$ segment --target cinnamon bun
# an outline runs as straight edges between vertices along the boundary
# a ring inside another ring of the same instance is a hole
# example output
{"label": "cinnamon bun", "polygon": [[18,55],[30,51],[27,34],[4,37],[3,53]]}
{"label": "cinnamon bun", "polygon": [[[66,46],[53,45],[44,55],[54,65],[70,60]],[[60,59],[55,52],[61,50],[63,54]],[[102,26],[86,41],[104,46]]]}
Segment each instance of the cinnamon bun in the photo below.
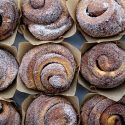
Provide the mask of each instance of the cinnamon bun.
{"label": "cinnamon bun", "polygon": [[9,124],[16,125],[21,125],[21,119],[20,115],[16,110],[13,105],[8,102],[0,100],[0,125],[11,125]]}
{"label": "cinnamon bun", "polygon": [[18,64],[14,56],[9,52],[5,50],[1,49],[0,50],[0,91],[2,91],[9,87],[13,82],[15,79],[18,72]]}
{"label": "cinnamon bun", "polygon": [[43,92],[56,94],[57,93],[63,92],[69,89],[73,81],[76,70],[76,62],[73,55],[69,49],[60,44],[55,44],[52,43],[48,44],[44,44],[40,46],[38,46],[28,51],[24,56],[21,63],[19,71],[20,77],[23,82],[26,86],[27,88],[39,91],[43,91]]}
{"label": "cinnamon bun", "polygon": [[32,35],[36,38],[40,40],[52,40],[60,38],[65,33],[72,27],[73,21],[68,11],[68,9],[66,5],[66,1],[64,0],[24,0],[22,4],[23,22],[28,28],[28,29]]}
{"label": "cinnamon bun", "polygon": [[81,115],[82,125],[123,125],[125,122],[125,105],[119,102],[116,102],[105,97],[100,95],[95,95],[93,96],[86,101],[85,102],[82,107],[81,110]]}
{"label": "cinnamon bun", "polygon": [[25,121],[25,125],[43,125],[77,125],[78,120],[77,119],[77,114],[74,107],[73,106],[68,100],[63,97],[57,97],[59,96],[51,97],[43,95],[41,95],[32,102],[28,108],[26,114]]}
{"label": "cinnamon bun", "polygon": [[125,51],[123,50],[114,43],[101,43],[96,45],[82,55],[81,68],[81,74],[85,80],[86,79],[92,86],[94,86],[98,88],[113,88],[118,86],[124,83],[125,81]]}
{"label": "cinnamon bun", "polygon": [[19,13],[17,5],[15,1],[13,0],[0,0],[0,40],[3,40],[11,36],[15,30],[17,26],[19,18]]}
{"label": "cinnamon bun", "polygon": [[[117,35],[122,32],[125,31],[125,9],[122,3],[115,0],[80,0],[80,1],[77,7],[76,14],[77,20],[80,27],[87,35],[98,38],[101,37],[109,37]],[[121,1],[123,0],[118,0]]]}

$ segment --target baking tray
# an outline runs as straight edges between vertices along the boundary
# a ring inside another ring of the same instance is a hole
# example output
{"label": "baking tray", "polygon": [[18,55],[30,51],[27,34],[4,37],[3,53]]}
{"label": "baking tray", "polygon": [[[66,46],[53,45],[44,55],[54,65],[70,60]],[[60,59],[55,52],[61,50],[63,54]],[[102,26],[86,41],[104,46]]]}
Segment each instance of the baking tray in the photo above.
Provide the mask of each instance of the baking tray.
{"label": "baking tray", "polygon": [[[85,40],[82,35],[81,35],[78,31],[75,35],[69,38],[65,39],[65,41],[70,43],[75,46],[75,47],[80,48],[80,47],[85,41]],[[19,106],[20,106],[23,101],[23,100],[29,95],[24,93],[17,91],[16,92],[13,99],[14,99],[18,107]],[[88,91],[80,85],[78,83],[77,88],[76,95],[79,99],[80,103],[81,104],[85,95],[85,93],[86,95]],[[18,33],[14,44],[18,49],[18,44],[21,42],[26,41],[22,35]]]}

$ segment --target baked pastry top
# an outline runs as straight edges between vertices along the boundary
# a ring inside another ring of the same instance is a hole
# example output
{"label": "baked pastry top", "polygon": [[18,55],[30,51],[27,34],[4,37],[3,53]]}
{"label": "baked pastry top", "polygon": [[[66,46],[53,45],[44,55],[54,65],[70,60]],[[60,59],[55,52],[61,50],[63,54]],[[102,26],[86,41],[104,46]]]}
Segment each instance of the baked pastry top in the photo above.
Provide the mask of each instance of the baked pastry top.
{"label": "baked pastry top", "polygon": [[107,43],[101,43],[94,46],[84,53],[82,54],[81,67],[80,71],[83,78],[85,79],[89,82],[91,86],[94,86],[98,88],[104,88],[102,89],[112,88],[116,87],[124,83],[125,81],[125,51],[119,47],[115,43],[111,42]]}
{"label": "baked pastry top", "polygon": [[15,1],[16,0],[0,0],[0,40],[3,40],[11,36],[14,32],[16,28],[18,23],[19,23],[19,14],[18,7]]}
{"label": "baked pastry top", "polygon": [[42,95],[38,97],[30,104],[30,105],[27,110],[25,120],[25,125],[43,125],[77,125],[78,120],[77,118],[77,114],[73,106],[68,100],[63,97],[61,97],[57,96],[53,97]]}
{"label": "baked pastry top", "polygon": [[18,71],[18,64],[16,58],[9,52],[3,49],[0,49],[0,91],[2,91],[9,87],[13,82],[15,79],[17,75]]}
{"label": "baked pastry top", "polygon": [[44,44],[36,47],[30,50],[26,53],[22,59],[22,60],[19,71],[20,77],[25,85],[30,89],[41,91],[48,93],[52,93],[53,94],[63,92],[69,89],[73,81],[76,70],[76,62],[72,53],[69,49],[60,44],[48,43],[50,44]]}
{"label": "baked pastry top", "polygon": [[[117,35],[122,32],[125,31],[125,8],[123,3],[115,0],[80,0],[80,2],[78,4],[76,12],[76,17],[79,25],[83,32],[90,36],[98,38],[101,37],[99,38],[105,37],[109,37]],[[121,1],[123,0],[118,0]]]}
{"label": "baked pastry top", "polygon": [[11,103],[1,100],[0,101],[0,125],[11,125],[9,124],[14,125],[21,125],[21,119],[20,115]]}
{"label": "baked pastry top", "polygon": [[66,5],[66,1],[64,0],[25,0],[22,4],[23,22],[28,28],[28,29],[32,35],[36,38],[40,40],[53,40],[61,38],[68,30],[72,27],[73,21],[68,11],[68,9]]}
{"label": "baked pastry top", "polygon": [[118,102],[116,102],[105,97],[100,95],[95,95],[87,99],[84,103],[81,108],[81,124],[84,125],[124,125],[125,121],[125,105],[123,99]]}

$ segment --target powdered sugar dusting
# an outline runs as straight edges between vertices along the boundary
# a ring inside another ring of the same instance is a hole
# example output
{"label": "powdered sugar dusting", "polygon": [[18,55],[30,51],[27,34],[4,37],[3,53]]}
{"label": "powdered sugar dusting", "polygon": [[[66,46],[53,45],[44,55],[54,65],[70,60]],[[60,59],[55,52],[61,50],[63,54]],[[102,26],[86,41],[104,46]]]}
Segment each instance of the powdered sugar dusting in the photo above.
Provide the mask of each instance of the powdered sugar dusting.
{"label": "powdered sugar dusting", "polygon": [[103,4],[104,8],[108,8],[109,4],[105,2]]}
{"label": "powdered sugar dusting", "polygon": [[41,95],[35,99],[30,105],[27,110],[26,116],[25,125],[33,124],[42,125],[76,125],[78,124],[77,115],[77,111],[76,113],[75,109],[72,104],[68,100],[63,97],[59,96],[51,96]]}
{"label": "powdered sugar dusting", "polygon": [[67,26],[70,24],[66,25],[68,24],[61,26],[63,27],[53,29],[49,29],[45,27],[47,26],[41,25],[33,24],[35,25],[30,25],[29,28],[30,32],[34,34],[33,35],[37,37],[39,39],[45,40],[50,39],[55,39],[62,35],[65,31],[66,28],[67,30]]}
{"label": "powdered sugar dusting", "polygon": [[49,80],[49,82],[53,87],[57,88],[66,87],[67,89],[68,84],[69,84],[67,80],[67,79],[64,78],[59,76],[52,76]]}
{"label": "powdered sugar dusting", "polygon": [[18,21],[18,19],[19,15],[17,6],[15,1],[13,0],[0,0],[0,14],[2,17],[2,25],[0,27],[0,40],[6,39],[8,37],[12,35],[17,25]]}
{"label": "powdered sugar dusting", "polygon": [[81,72],[84,78],[88,81],[93,85],[99,88],[113,88],[118,86],[123,83],[124,83],[125,79],[125,52],[114,43],[102,43],[95,46],[90,50],[83,55],[82,58],[81,68]]}
{"label": "powdered sugar dusting", "polygon": [[[47,86],[47,83],[54,87],[56,89],[62,89],[62,91],[64,87],[65,89],[70,86],[71,83],[68,81],[67,76],[66,70],[63,65],[57,63],[53,63],[48,65],[42,70],[41,75],[41,79],[44,86]],[[46,81],[47,80],[49,81]]]}
{"label": "powdered sugar dusting", "polygon": [[[35,90],[43,91],[49,93],[56,93],[64,91],[66,91],[70,86],[74,77],[74,76],[76,69],[76,63],[72,54],[67,48],[62,45],[58,44],[48,43],[50,44],[45,44],[34,48],[25,54],[25,55],[22,60],[19,72],[20,76],[22,80],[28,88],[30,88],[34,89],[34,86],[36,86]],[[60,84],[63,83],[62,85]],[[55,79],[57,78],[57,80]],[[34,77],[31,77],[32,76]],[[56,80],[56,83],[55,81]]]}
{"label": "powdered sugar dusting", "polygon": [[[107,5],[103,0],[104,4],[102,5],[108,6],[108,8],[105,12],[98,16],[93,17],[89,16],[89,12],[88,14],[87,9],[91,1],[90,0],[86,0],[84,1],[80,1],[78,5],[76,14],[77,18],[77,20],[82,30],[89,35],[93,37],[107,37],[116,35],[125,30],[125,14],[124,16],[125,10],[122,5],[119,5],[115,0],[109,1],[107,0]],[[95,6],[96,6],[96,4],[94,4]],[[96,14],[96,11],[95,12]]]}
{"label": "powdered sugar dusting", "polygon": [[2,100],[0,100],[0,104],[2,109],[1,110],[2,112],[0,114],[0,124],[3,125],[9,125],[11,123],[13,125],[20,125],[21,124],[21,120],[20,115],[16,110],[14,106],[10,103]]}
{"label": "powdered sugar dusting", "polygon": [[68,123],[65,125],[76,125],[77,123],[77,118],[76,113],[72,106],[68,104],[64,104],[64,107],[63,107],[65,114],[67,117]]}
{"label": "powdered sugar dusting", "polygon": [[12,84],[12,83],[16,76],[18,71],[18,65],[15,58],[8,52],[0,49],[0,90],[4,90],[5,89],[11,84]]}
{"label": "powdered sugar dusting", "polygon": [[[24,23],[29,26],[28,27],[29,31],[38,39],[43,40],[52,40],[56,39],[60,37],[67,31],[70,29],[73,23],[73,20],[72,20],[70,15],[66,6],[66,2],[61,0],[45,0],[44,5],[42,4],[41,8],[35,9],[30,4],[29,0],[25,2],[24,2],[23,6],[22,4],[24,18]],[[36,4],[37,2],[39,2],[39,0],[35,1],[35,0],[31,2]],[[28,21],[25,20],[26,18]]]}

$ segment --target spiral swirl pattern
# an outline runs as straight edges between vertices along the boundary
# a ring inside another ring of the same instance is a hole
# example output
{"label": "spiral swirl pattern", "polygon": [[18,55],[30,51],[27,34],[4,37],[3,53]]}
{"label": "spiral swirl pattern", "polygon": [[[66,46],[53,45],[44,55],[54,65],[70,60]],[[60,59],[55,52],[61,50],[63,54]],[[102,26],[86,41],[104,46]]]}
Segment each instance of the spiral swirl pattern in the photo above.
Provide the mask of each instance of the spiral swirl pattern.
{"label": "spiral swirl pattern", "polygon": [[29,30],[32,34],[34,36],[38,39],[43,40],[52,40],[56,39],[60,37],[66,32],[70,29],[73,23],[73,22],[69,13],[66,5],[66,1],[64,0],[25,0],[22,5],[23,17],[23,21],[25,25],[27,25]]}
{"label": "spiral swirl pattern", "polygon": [[81,115],[82,125],[123,125],[125,122],[125,106],[124,104],[120,102],[116,102],[109,99],[100,95],[96,95],[92,97],[87,100],[83,105],[81,109]]}
{"label": "spiral swirl pattern", "polygon": [[25,120],[25,125],[43,125],[77,125],[77,115],[75,110],[71,103],[66,99],[65,98],[56,96],[57,97],[52,97],[41,95],[32,102],[27,110]]}
{"label": "spiral swirl pattern", "polygon": [[25,54],[22,60],[20,68],[20,76],[22,80],[27,87],[31,89],[43,91],[49,93],[56,93],[66,91],[71,85],[76,69],[76,63],[72,53],[65,47],[62,45],[58,44],[54,44],[50,43],[52,44],[45,44],[34,48]]}
{"label": "spiral swirl pattern", "polygon": [[13,82],[16,77],[18,70],[18,65],[16,60],[14,56],[7,51],[6,51],[2,49],[0,49],[0,91],[4,90],[13,83]]}
{"label": "spiral swirl pattern", "polygon": [[12,35],[17,26],[18,21],[19,17],[19,14],[17,6],[14,0],[0,0],[0,40],[3,40],[7,38]]}
{"label": "spiral swirl pattern", "polygon": [[124,82],[125,80],[125,51],[120,48],[114,43],[101,43],[96,45],[84,54],[82,56],[81,69],[81,73],[84,78],[92,85],[96,86],[98,88],[113,88],[118,86]]}
{"label": "spiral swirl pattern", "polygon": [[21,119],[19,114],[16,110],[12,105],[13,104],[7,103],[9,102],[1,101],[0,99],[0,124],[3,125],[11,125],[9,124],[14,125],[21,125]]}
{"label": "spiral swirl pattern", "polygon": [[82,30],[87,34],[93,37],[108,37],[112,36],[117,35],[125,30],[125,9],[122,3],[120,1],[119,3],[114,0],[81,0],[78,5],[77,8],[76,14],[77,18],[77,20]]}

